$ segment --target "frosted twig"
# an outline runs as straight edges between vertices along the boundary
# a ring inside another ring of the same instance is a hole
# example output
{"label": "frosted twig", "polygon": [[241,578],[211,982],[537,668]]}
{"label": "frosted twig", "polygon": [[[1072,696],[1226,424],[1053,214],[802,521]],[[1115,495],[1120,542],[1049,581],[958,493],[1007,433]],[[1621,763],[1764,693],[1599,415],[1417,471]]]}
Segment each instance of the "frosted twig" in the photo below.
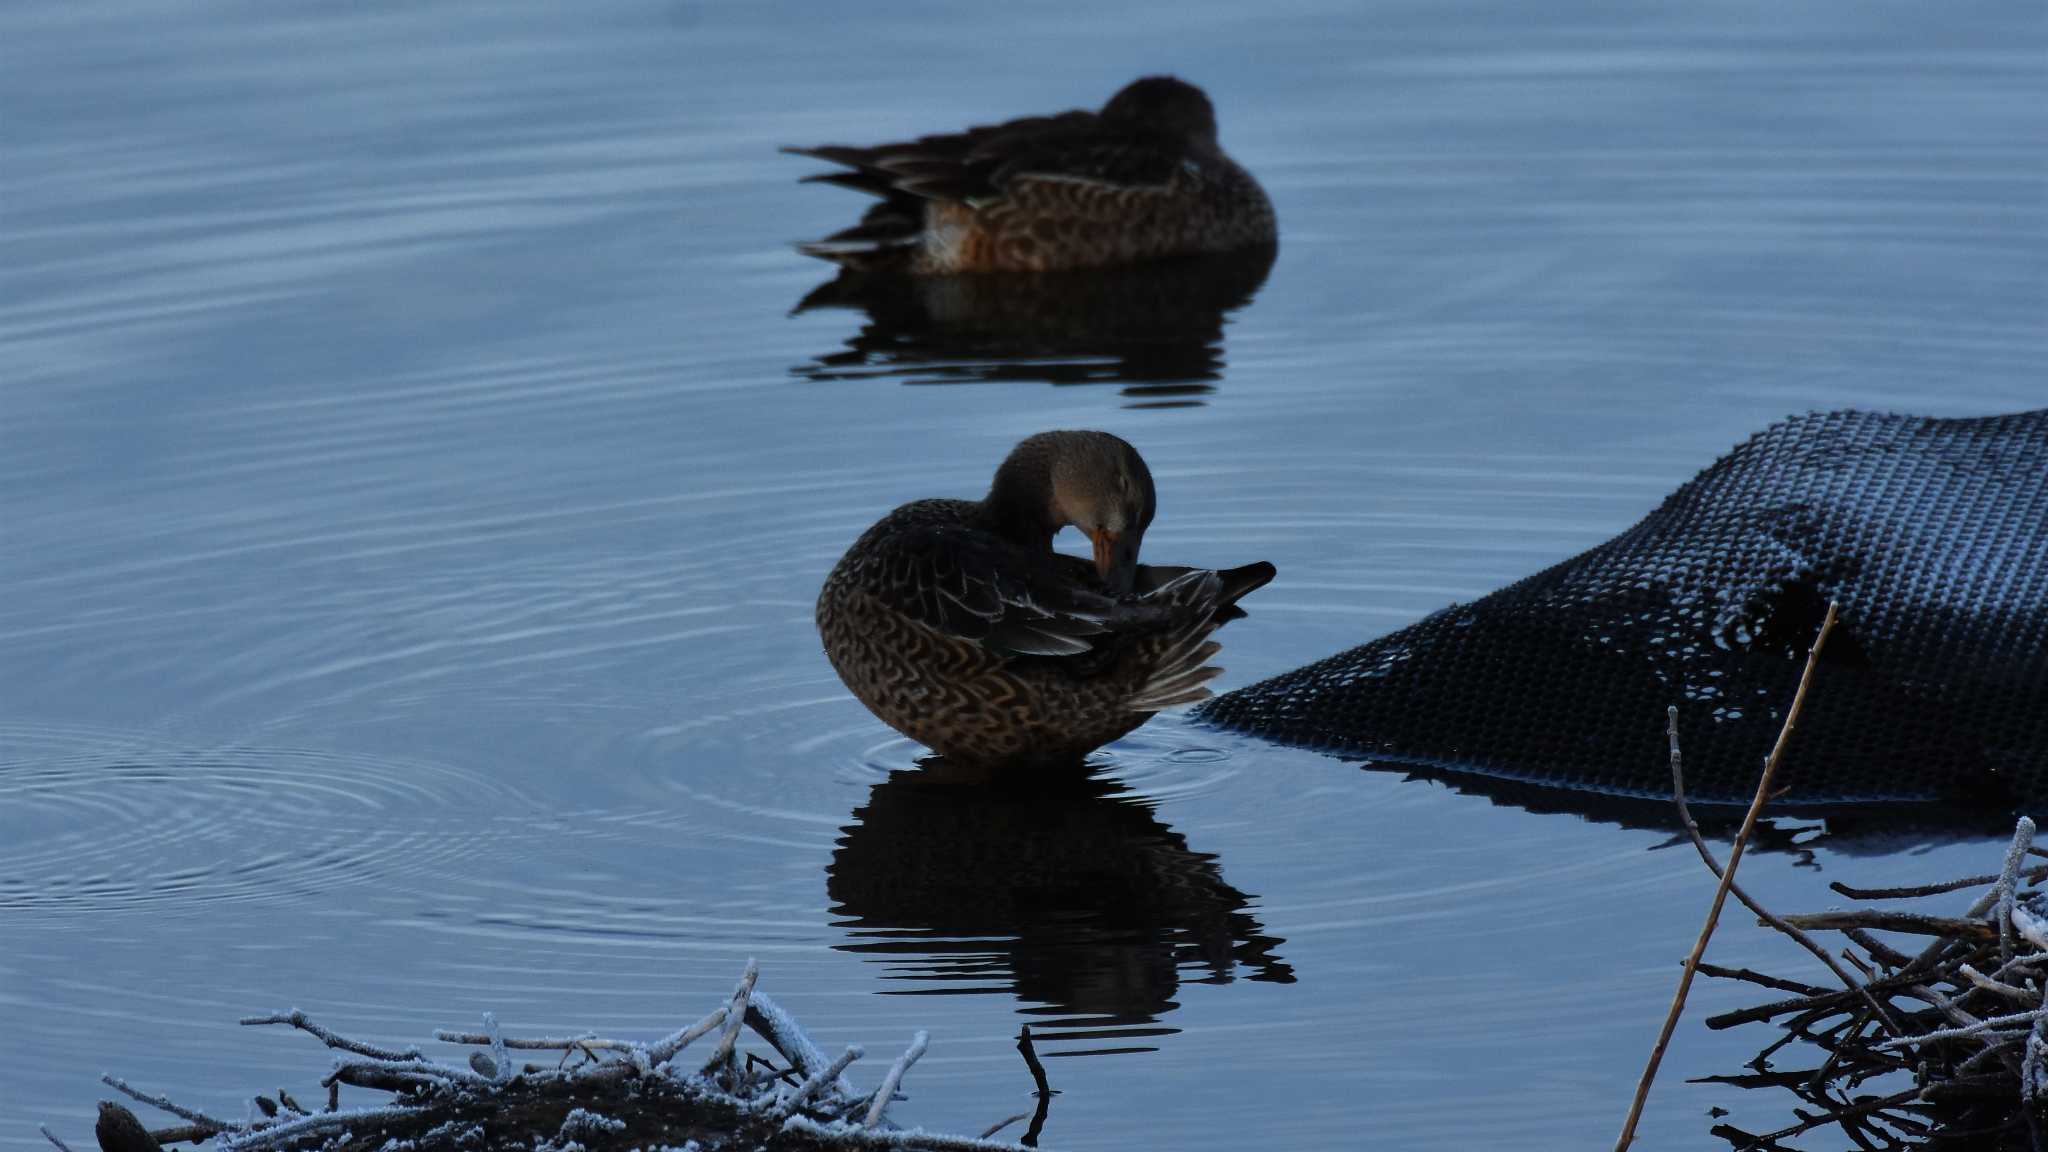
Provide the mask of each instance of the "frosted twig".
{"label": "frosted twig", "polygon": [[1999,880],[1994,890],[2000,939],[2001,963],[2008,962],[2013,958],[2013,916],[2016,880],[2035,831],[2035,824],[2029,817],[2021,816],[2017,821],[2013,838],[2008,850]]}
{"label": "frosted twig", "polygon": [[658,1067],[668,1061],[690,1044],[724,1022],[728,1014],[728,1008],[719,1007],[693,1025],[678,1031],[649,1047],[648,1055],[651,1065]]}
{"label": "frosted twig", "polygon": [[1959,1077],[1970,1073],[1995,1059],[2001,1060],[2010,1055],[2009,1049],[2018,1040],[2031,1034],[2029,1031],[2000,1037],[1984,1036],[1985,1042],[1976,1053],[1970,1056],[1957,1066],[1956,1073]]}
{"label": "frosted twig", "polygon": [[46,1140],[62,1152],[74,1152],[63,1141],[54,1135],[46,1125],[38,1125],[39,1130]]}
{"label": "frosted twig", "polygon": [[784,1130],[803,1134],[821,1142],[845,1148],[904,1149],[920,1152],[1032,1152],[1023,1145],[977,1138],[952,1136],[914,1130],[849,1128],[823,1124],[804,1116],[793,1116],[784,1123]]}
{"label": "frosted twig", "polygon": [[2007,918],[2018,933],[2027,941],[2043,951],[2048,953],[2048,923],[2024,906],[2015,905]]}
{"label": "frosted twig", "polygon": [[502,1031],[494,1012],[486,1011],[483,1015],[483,1025],[490,1044],[490,1056],[495,1067],[493,1079],[502,1081],[511,1078],[511,1062]]}
{"label": "frosted twig", "polygon": [[892,1065],[875,1094],[862,1123],[862,1127],[873,1128],[880,1122],[900,1083],[909,1069],[926,1051],[929,1039],[927,1031],[919,1030],[914,1035],[911,1045]]}
{"label": "frosted twig", "polygon": [[123,1080],[108,1074],[102,1074],[101,1082],[132,1098],[189,1121],[194,1124],[207,1127],[217,1132],[229,1130],[234,1126],[195,1110],[183,1107],[163,1096],[147,1094],[133,1087]]}
{"label": "frosted twig", "polygon": [[2048,1014],[2048,1007],[2039,1007],[2023,1012],[1976,1020],[1968,1024],[1953,1028],[1931,1031],[1912,1036],[1895,1038],[1881,1042],[1874,1046],[1880,1050],[1892,1050],[1919,1045],[1933,1041],[1970,1037],[2023,1024],[2033,1024]]}
{"label": "frosted twig", "polygon": [[[763,1037],[803,1076],[810,1076],[828,1063],[825,1056],[797,1022],[765,992],[757,987],[752,993],[746,1011],[746,1023]],[[842,1091],[851,1092],[851,1085],[840,1084]]]}
{"label": "frosted twig", "polygon": [[773,1111],[777,1117],[786,1117],[821,1090],[838,1080],[848,1066],[863,1056],[863,1049],[857,1045],[850,1045],[837,1058],[814,1073],[795,1088]]}
{"label": "frosted twig", "polygon": [[2044,1059],[2048,1059],[2048,990],[2044,990],[2042,1011],[2036,1017],[2025,1043],[2025,1053],[2021,1067],[2021,1080],[2022,1098],[2030,1107],[2042,1098],[2048,1086],[2048,1072],[2044,1072]]}
{"label": "frosted twig", "polygon": [[301,1137],[321,1132],[373,1124],[402,1122],[419,1117],[418,1109],[400,1105],[378,1108],[318,1113],[291,1121],[243,1133],[224,1135],[219,1139],[222,1152],[242,1152],[294,1142]]}
{"label": "frosted twig", "polygon": [[758,974],[758,963],[751,957],[747,962],[729,1005],[718,1045],[704,1067],[707,1071],[726,1062],[731,1057],[746,1016],[746,1011]]}
{"label": "frosted twig", "polygon": [[[2017,955],[2009,964],[2003,965],[1999,971],[2003,973],[2016,971],[2028,975],[2026,969],[2048,963],[2048,951]],[[2023,939],[2027,938],[2027,932],[2022,926],[2027,923],[2030,913],[2022,906],[2015,909],[2015,926],[2021,933]]]}
{"label": "frosted twig", "polygon": [[[629,1050],[640,1046],[634,1042],[602,1038],[592,1035],[573,1037],[540,1037],[536,1038],[500,1037],[506,1048],[517,1050],[579,1051],[620,1051]],[[443,1042],[474,1045],[490,1045],[493,1037],[487,1032],[464,1032],[447,1029],[436,1030],[435,1038]]]}
{"label": "frosted twig", "polygon": [[376,1059],[401,1061],[419,1059],[424,1054],[416,1047],[400,1050],[386,1049],[339,1035],[309,1019],[302,1011],[295,1008],[286,1013],[242,1018],[239,1023],[245,1026],[287,1024],[316,1036],[328,1047],[347,1051]]}
{"label": "frosted twig", "polygon": [[2035,994],[2025,989],[2006,983],[1984,974],[1968,963],[1960,964],[1958,971],[1975,986],[1988,992],[2018,1000],[2031,1000],[2036,998]]}
{"label": "frosted twig", "polygon": [[347,1072],[361,1071],[422,1078],[472,1086],[490,1083],[488,1079],[467,1068],[459,1068],[420,1058],[404,1060],[338,1060],[328,1079],[337,1079]]}
{"label": "frosted twig", "polygon": [[1745,847],[1771,792],[1771,784],[1802,709],[1819,654],[1837,619],[1837,607],[1832,600],[1808,653],[1797,688],[1776,741],[1767,758],[1754,797],[1730,847],[1728,862],[1719,882],[1704,923],[1684,964],[1673,1000],[1640,1080],[1614,1150],[1624,1152],[1631,1143],[1656,1072],[1680,1017],[1699,962],[1717,924]]}

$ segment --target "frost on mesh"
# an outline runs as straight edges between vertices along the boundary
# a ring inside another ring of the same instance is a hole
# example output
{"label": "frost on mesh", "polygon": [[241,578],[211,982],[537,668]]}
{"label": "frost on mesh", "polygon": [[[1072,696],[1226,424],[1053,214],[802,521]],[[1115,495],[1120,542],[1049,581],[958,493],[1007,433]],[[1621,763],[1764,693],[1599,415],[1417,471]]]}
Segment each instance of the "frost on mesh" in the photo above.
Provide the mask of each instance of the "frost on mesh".
{"label": "frost on mesh", "polygon": [[1822,659],[1827,692],[1815,701],[1793,742],[1787,803],[1886,800],[1970,802],[2002,810],[2048,791],[2048,409],[1988,418],[1938,419],[1850,411],[1807,415],[1771,425],[1680,488],[1638,524],[1602,545],[1469,604],[1451,606],[1401,631],[1208,702],[1197,714],[1225,727],[1350,758],[1473,782],[1488,777],[1626,796],[1665,797],[1662,736],[1665,707],[1676,704],[1689,737],[1690,785],[1698,802],[1745,802],[1799,676],[1805,647],[1830,600],[1840,603],[1842,620]]}
{"label": "frost on mesh", "polygon": [[[243,1019],[245,1025],[287,1024],[309,1034],[337,1053],[332,1070],[304,1103],[286,1091],[257,1097],[249,1116],[236,1122],[219,1119],[107,1076],[103,1082],[133,1099],[173,1114],[181,1123],[150,1132],[123,1105],[103,1102],[96,1134],[103,1152],[153,1152],[167,1145],[192,1142],[225,1152],[617,1152],[628,1149],[763,1150],[782,1152],[882,1149],[977,1152],[1020,1151],[1025,1145],[899,1128],[886,1117],[902,1081],[928,1045],[919,1031],[876,1089],[862,1093],[845,1074],[862,1050],[851,1046],[829,1061],[789,1015],[756,989],[757,967],[750,962],[729,999],[697,1022],[650,1043],[591,1035],[526,1037],[507,1035],[487,1013],[482,1032],[440,1031],[437,1040],[471,1049],[463,1059],[444,1063],[415,1048],[390,1049],[345,1037],[295,1011]],[[377,1094],[374,1103],[343,1099],[343,1090]],[[766,1044],[765,1054],[743,1043],[743,1028]]]}

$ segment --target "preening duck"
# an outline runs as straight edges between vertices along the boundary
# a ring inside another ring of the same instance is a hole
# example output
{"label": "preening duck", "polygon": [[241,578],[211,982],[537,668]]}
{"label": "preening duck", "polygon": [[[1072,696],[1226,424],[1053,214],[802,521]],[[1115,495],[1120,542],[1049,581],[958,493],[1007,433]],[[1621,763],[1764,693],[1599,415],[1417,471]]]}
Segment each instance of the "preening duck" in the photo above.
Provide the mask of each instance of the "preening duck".
{"label": "preening duck", "polygon": [[[1162,709],[1207,698],[1206,683],[1222,670],[1205,663],[1221,649],[1210,637],[1220,625],[1243,614],[1235,602],[1274,577],[1273,565],[1261,562],[1221,571],[1138,564],[1141,541],[1155,514],[1155,487],[1143,459],[1126,441],[1099,431],[1054,431],[1025,438],[1003,461],[985,499],[920,499],[891,511],[856,540],[826,579],[815,618],[830,662],[854,695],[888,725],[953,760],[989,765],[1068,763],[1136,728]],[[1054,535],[1070,524],[1090,537],[1092,562],[1053,551]]]}

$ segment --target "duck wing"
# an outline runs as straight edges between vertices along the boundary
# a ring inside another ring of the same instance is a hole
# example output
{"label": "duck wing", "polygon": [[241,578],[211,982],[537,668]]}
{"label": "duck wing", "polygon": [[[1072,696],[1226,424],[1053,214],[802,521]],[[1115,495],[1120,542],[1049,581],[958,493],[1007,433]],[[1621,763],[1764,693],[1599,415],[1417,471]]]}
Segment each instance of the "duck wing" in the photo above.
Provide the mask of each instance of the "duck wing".
{"label": "duck wing", "polygon": [[1024,184],[1049,183],[1083,184],[1118,190],[1163,190],[1187,161],[1183,147],[1171,140],[1150,133],[1106,132],[1098,130],[1083,135],[1045,138],[1012,156],[992,175],[991,184],[1005,192]]}
{"label": "duck wing", "polygon": [[903,142],[867,147],[842,146],[788,147],[782,151],[826,161],[849,170],[805,177],[805,181],[830,183],[886,198],[897,196],[973,203],[999,198],[1019,184],[1030,182],[1072,182],[1127,188],[1165,186],[1183,162],[1182,149],[1165,137],[1106,126],[1094,112],[1072,111],[1058,115],[1026,118]]}
{"label": "duck wing", "polygon": [[1119,601],[1073,580],[1051,566],[1035,563],[1025,550],[993,534],[966,526],[926,525],[895,532],[879,542],[866,563],[875,566],[864,583],[889,607],[930,629],[975,642],[1004,655],[1064,657],[1091,653],[1127,613]]}

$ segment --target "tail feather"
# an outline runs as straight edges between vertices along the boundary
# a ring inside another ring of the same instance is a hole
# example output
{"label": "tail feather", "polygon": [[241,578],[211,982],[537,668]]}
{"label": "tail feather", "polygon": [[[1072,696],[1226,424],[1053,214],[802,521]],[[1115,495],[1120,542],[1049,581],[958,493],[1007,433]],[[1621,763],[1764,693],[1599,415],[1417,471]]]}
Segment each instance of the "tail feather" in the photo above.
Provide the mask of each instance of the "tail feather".
{"label": "tail feather", "polygon": [[[1194,568],[1146,592],[1142,599],[1183,621],[1168,636],[1153,662],[1151,673],[1125,703],[1134,711],[1155,711],[1208,699],[1207,683],[1224,672],[1207,661],[1224,648],[1209,637],[1223,622],[1218,615],[1229,608],[1227,575]],[[1258,584],[1236,588],[1240,596]]]}
{"label": "tail feather", "polygon": [[887,199],[870,207],[858,224],[816,241],[798,243],[797,250],[805,254],[853,268],[868,268],[907,257],[922,241],[922,210],[915,205],[902,203],[899,199]]}
{"label": "tail feather", "polygon": [[1182,705],[1196,703],[1209,698],[1213,693],[1203,684],[1225,671],[1219,666],[1208,666],[1196,669],[1185,678],[1156,688],[1149,686],[1128,702],[1133,711],[1154,712]]}
{"label": "tail feather", "polygon": [[1273,579],[1275,569],[1264,562],[1219,572],[1195,569],[1173,575],[1143,595],[1142,601],[1178,621],[1160,646],[1150,674],[1129,697],[1126,705],[1135,711],[1153,712],[1206,699],[1212,694],[1205,684],[1222,673],[1222,668],[1206,663],[1221,651],[1221,645],[1209,637],[1225,622],[1243,614],[1234,605],[1236,600]]}
{"label": "tail feather", "polygon": [[1277,574],[1277,570],[1271,562],[1260,561],[1215,573],[1223,585],[1219,603],[1224,606],[1233,605],[1244,596],[1270,582]]}
{"label": "tail feather", "polygon": [[885,198],[891,195],[893,191],[887,180],[875,174],[860,170],[845,170],[810,174],[799,179],[799,183],[814,183],[829,184]]}

